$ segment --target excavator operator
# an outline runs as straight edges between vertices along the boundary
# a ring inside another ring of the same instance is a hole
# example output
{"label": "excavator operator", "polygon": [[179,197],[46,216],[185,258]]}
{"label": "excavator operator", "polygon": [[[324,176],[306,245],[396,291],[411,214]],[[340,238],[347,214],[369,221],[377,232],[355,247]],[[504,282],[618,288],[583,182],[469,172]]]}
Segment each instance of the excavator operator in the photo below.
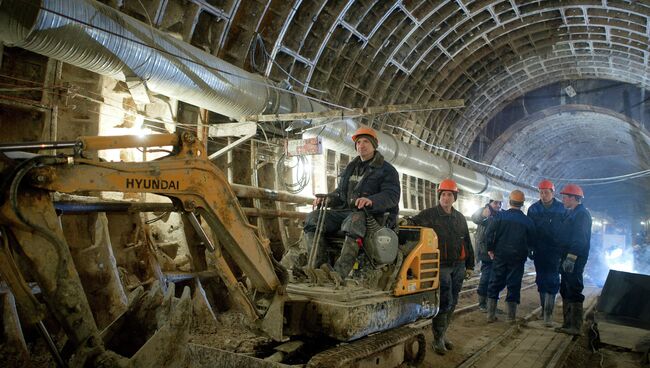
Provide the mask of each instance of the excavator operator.
{"label": "excavator operator", "polygon": [[[330,210],[325,213],[316,259],[315,267],[323,266],[329,268],[327,253],[327,244],[324,237],[329,234],[335,234],[341,230],[345,234],[345,238],[340,255],[334,265],[334,270],[344,279],[348,276],[356,260],[361,242],[366,232],[366,212],[378,220],[383,219],[385,213],[389,214],[385,226],[390,228],[395,227],[400,196],[400,187],[399,176],[396,170],[377,150],[379,143],[377,133],[369,127],[360,127],[352,136],[358,156],[349,163],[345,169],[334,192],[328,194]],[[304,228],[304,240],[307,246],[308,254],[314,241],[318,214],[314,211],[307,216]],[[321,205],[323,198],[319,197],[314,200],[314,206]]]}

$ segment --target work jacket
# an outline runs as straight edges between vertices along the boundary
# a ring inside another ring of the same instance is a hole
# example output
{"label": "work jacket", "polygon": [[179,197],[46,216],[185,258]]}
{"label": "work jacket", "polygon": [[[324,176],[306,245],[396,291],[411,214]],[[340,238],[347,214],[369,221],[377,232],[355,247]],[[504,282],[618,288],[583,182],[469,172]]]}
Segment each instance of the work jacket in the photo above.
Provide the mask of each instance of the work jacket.
{"label": "work jacket", "polygon": [[547,209],[541,201],[537,201],[529,208],[527,213],[528,217],[532,219],[535,225],[536,233],[534,246],[535,258],[543,257],[547,254],[554,255],[560,250],[560,246],[557,242],[558,236],[566,210],[561,202],[553,197],[551,206]]}
{"label": "work jacket", "polygon": [[[500,211],[496,211],[491,207],[487,203],[484,207],[480,208],[471,216],[471,220],[477,225],[475,236],[477,259],[483,262],[487,262],[491,261],[487,252],[487,246],[485,236],[485,234],[489,220]],[[487,217],[483,217],[482,213],[484,208],[488,208],[491,214]]]}
{"label": "work jacket", "polygon": [[495,257],[509,263],[525,262],[529,251],[533,249],[535,230],[534,222],[524,214],[520,209],[511,208],[497,214],[489,223],[486,232],[487,250],[495,253]]}
{"label": "work jacket", "polygon": [[424,210],[412,218],[408,219],[409,224],[420,226],[433,228],[438,238],[438,247],[440,251],[440,258],[441,266],[452,266],[458,263],[464,262],[467,269],[474,269],[474,254],[466,219],[463,214],[452,207],[451,213],[447,214],[439,204],[438,206]]}
{"label": "work jacket", "polygon": [[580,203],[576,208],[567,211],[562,221],[559,238],[559,242],[564,254],[570,253],[580,257],[588,257],[590,248],[591,230],[592,223],[591,216],[587,209]]}
{"label": "work jacket", "polygon": [[389,213],[389,218],[386,224],[387,227],[392,227],[396,224],[396,220],[399,208],[400,190],[399,176],[396,170],[390,163],[386,162],[381,154],[377,150],[374,156],[368,164],[365,172],[358,183],[354,188],[349,188],[349,181],[357,166],[362,163],[361,158],[358,156],[348,164],[340,178],[338,187],[336,189],[330,203],[330,207],[343,209],[348,208],[352,209],[354,201],[358,198],[365,197],[372,201],[372,206],[367,208],[368,212],[376,217],[380,216],[387,212]]}

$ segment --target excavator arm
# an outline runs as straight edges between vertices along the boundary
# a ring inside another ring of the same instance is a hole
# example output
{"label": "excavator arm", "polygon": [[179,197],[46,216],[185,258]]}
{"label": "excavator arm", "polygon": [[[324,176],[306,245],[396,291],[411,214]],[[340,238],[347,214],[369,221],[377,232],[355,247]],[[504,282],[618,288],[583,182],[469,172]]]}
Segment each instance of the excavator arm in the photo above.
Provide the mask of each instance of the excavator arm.
{"label": "excavator arm", "polygon": [[[20,245],[20,251],[29,264],[31,275],[40,285],[47,304],[78,350],[104,350],[79,278],[76,272],[48,192],[72,193],[86,191],[106,191],[142,193],[153,193],[169,197],[177,210],[187,216],[214,255],[217,271],[233,298],[241,307],[243,311],[274,339],[282,339],[283,286],[276,272],[278,267],[270,255],[269,246],[257,236],[255,228],[249,224],[234,193],[222,172],[209,161],[200,141],[189,133],[151,136],[145,139],[135,136],[107,137],[82,137],[77,142],[74,155],[64,157],[38,156],[24,161],[14,169],[11,181],[5,187],[5,199],[0,209],[0,232],[5,245],[0,252],[0,263],[3,267],[3,278],[8,281],[19,303],[26,306],[40,318],[43,314],[38,304],[26,289],[21,275],[9,270],[18,268],[6,244],[8,238]],[[173,153],[158,160],[138,163],[124,162],[105,162],[84,157],[86,152],[107,149],[141,147],[159,147],[168,145],[175,147]],[[226,252],[249,280],[257,295],[266,295],[271,302],[266,311],[261,311],[238,280],[221,252]],[[213,242],[202,230],[197,217],[204,219],[218,243]],[[87,356],[97,356],[97,352],[86,351]]]}
{"label": "excavator arm", "polygon": [[111,191],[127,193],[153,193],[170,197],[176,206],[187,213],[201,215],[212,229],[220,245],[232,258],[250,280],[252,284],[259,292],[272,293],[280,287],[280,281],[275,272],[267,244],[258,237],[254,227],[250,225],[231,187],[223,173],[207,159],[207,152],[203,152],[199,141],[189,134],[184,134],[182,138],[172,135],[163,135],[155,140],[144,142],[138,137],[87,137],[79,139],[84,151],[93,150],[119,148],[160,146],[165,143],[174,143],[178,150],[176,154],[154,161],[134,163],[116,162],[101,162],[76,156],[59,160],[60,164],[51,164],[34,168],[31,174],[30,184],[35,187],[63,193],[71,193],[85,191]]}

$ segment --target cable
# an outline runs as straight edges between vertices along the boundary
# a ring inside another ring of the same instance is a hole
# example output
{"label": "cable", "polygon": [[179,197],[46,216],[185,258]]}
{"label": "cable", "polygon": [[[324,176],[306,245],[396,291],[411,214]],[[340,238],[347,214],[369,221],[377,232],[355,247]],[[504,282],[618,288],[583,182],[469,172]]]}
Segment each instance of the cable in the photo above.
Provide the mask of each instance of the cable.
{"label": "cable", "polygon": [[428,146],[448,152],[452,154],[460,157],[470,162],[480,165],[495,169],[501,171],[510,176],[515,177],[515,176],[507,171],[491,165],[479,162],[469,158],[449,149],[432,144],[425,141],[416,136],[416,135],[405,129],[391,124],[385,124],[388,126],[402,131],[414,138],[420,142]]}
{"label": "cable", "polygon": [[595,185],[601,185],[610,184],[623,181],[650,176],[650,169],[646,170],[640,171],[634,173],[626,174],[618,176],[599,178],[584,179],[570,178],[554,178],[552,177],[546,178],[550,180],[565,181],[576,183],[579,183],[584,186]]}
{"label": "cable", "polygon": [[[252,65],[253,69],[259,73],[264,73],[267,63],[268,65],[269,55],[266,51],[263,39],[259,33],[256,33],[255,39],[252,46],[250,53],[251,67]],[[262,64],[258,65],[257,61],[256,56],[258,49],[261,50]]]}
{"label": "cable", "polygon": [[[294,194],[301,192],[309,183],[310,179],[309,171],[307,169],[308,165],[306,157],[304,155],[296,156],[291,156],[291,158],[295,158],[295,164],[291,165],[291,160],[287,159],[287,155],[283,153],[278,160],[276,168],[276,173],[278,178],[289,193]],[[288,182],[283,178],[287,178],[287,171],[295,171],[298,178],[295,182]]]}

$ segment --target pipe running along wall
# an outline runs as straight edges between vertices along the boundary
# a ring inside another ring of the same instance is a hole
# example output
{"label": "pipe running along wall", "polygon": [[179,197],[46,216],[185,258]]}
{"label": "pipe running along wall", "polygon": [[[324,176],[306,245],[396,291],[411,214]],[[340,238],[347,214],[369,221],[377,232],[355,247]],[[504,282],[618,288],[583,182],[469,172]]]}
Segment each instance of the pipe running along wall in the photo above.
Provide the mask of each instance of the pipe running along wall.
{"label": "pipe running along wall", "polygon": [[[467,192],[476,194],[497,191],[505,192],[507,188],[512,186],[501,181],[481,174],[462,166],[452,163],[441,157],[399,140],[394,136],[377,131],[379,140],[378,150],[384,155],[385,159],[393,164],[397,169],[406,174],[429,180],[435,182],[439,182],[446,178],[453,178],[457,183],[460,189]],[[353,134],[361,125],[352,119],[342,120],[307,130],[304,134],[305,137],[313,137],[320,136],[326,148],[353,156],[357,156],[352,139]]]}
{"label": "pipe running along wall", "polygon": [[[261,76],[245,71],[101,3],[91,0],[0,0],[0,40],[9,46],[15,46],[71,64],[96,73],[132,83],[142,83],[150,91],[177,99],[235,119],[243,115],[322,111],[325,106],[275,87],[273,82]],[[492,190],[504,191],[509,185],[466,168],[449,162],[426,151],[400,141],[389,135],[380,133],[380,149],[387,159],[403,172],[435,182],[453,176],[462,190],[472,193],[482,193]],[[353,120],[334,121],[319,131],[331,148],[352,155],[356,154],[349,138],[358,125]]]}

